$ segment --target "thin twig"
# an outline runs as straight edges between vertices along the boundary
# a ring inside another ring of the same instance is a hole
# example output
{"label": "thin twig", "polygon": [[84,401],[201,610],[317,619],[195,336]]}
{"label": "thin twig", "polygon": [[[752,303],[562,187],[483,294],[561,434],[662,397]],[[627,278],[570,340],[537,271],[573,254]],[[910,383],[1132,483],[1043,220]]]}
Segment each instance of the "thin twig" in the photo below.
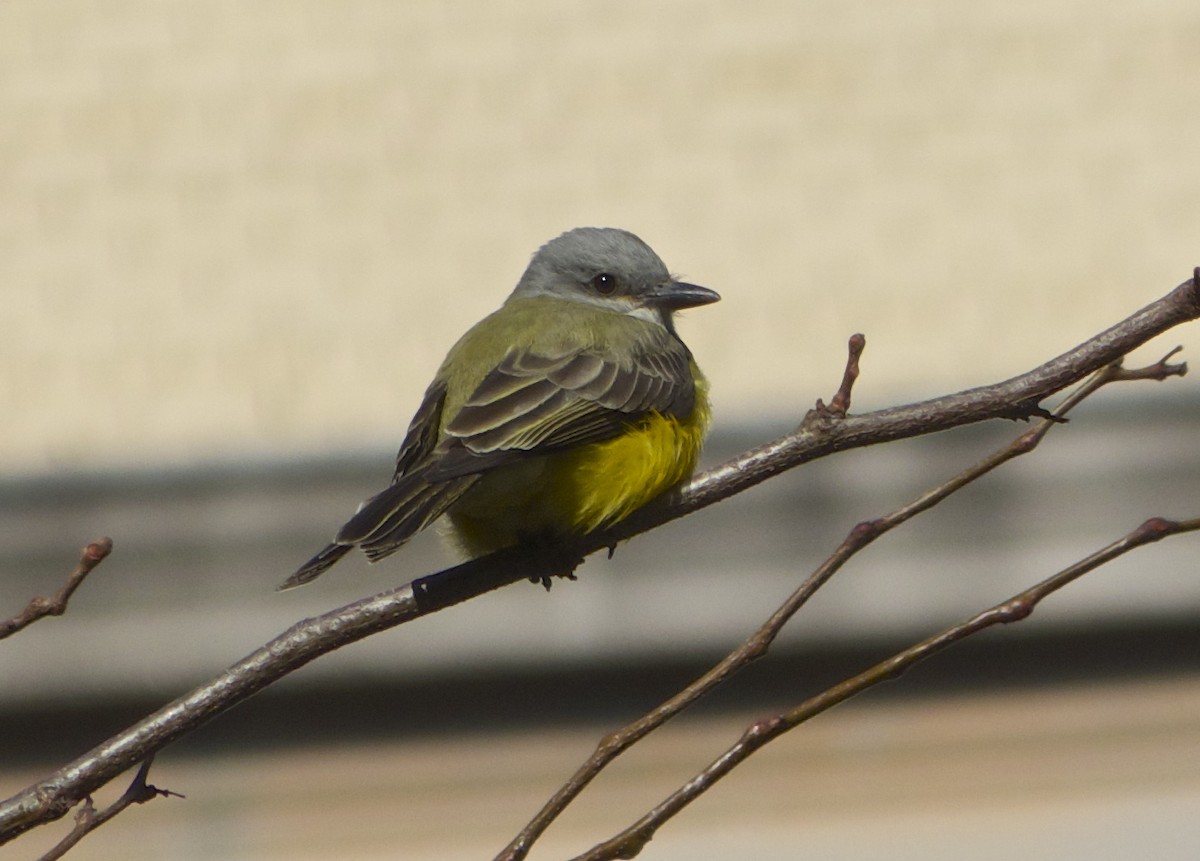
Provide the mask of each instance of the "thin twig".
{"label": "thin twig", "polygon": [[154,757],[152,755],[142,763],[130,785],[118,800],[102,811],[97,811],[90,796],[86,796],[75,816],[75,824],[72,830],[57,844],[40,858],[39,861],[55,861],[64,855],[89,833],[107,822],[133,804],[141,804],[157,797],[186,797],[178,793],[159,788],[147,783],[146,779]]}
{"label": "thin twig", "polygon": [[[1054,415],[1049,416],[1002,448],[890,514],[857,524],[835,550],[784,602],[759,629],[709,671],[651,711],[626,726],[604,737],[591,755],[497,857],[497,861],[519,861],[527,855],[535,841],[598,774],[618,756],[753,661],[766,655],[768,648],[788,621],[851,557],[884,534],[944,500],[953,493],[1014,458],[1034,450],[1050,429],[1063,422],[1065,414],[1105,384],[1119,380],[1158,379],[1185,373],[1186,365],[1168,365],[1166,361],[1179,350],[1174,350],[1158,362],[1146,368],[1128,371],[1115,362],[1100,370],[1061,403]],[[846,392],[848,402],[849,388],[844,381],[839,393]],[[852,345],[852,361],[857,368],[857,356]]]}
{"label": "thin twig", "polygon": [[42,618],[49,616],[61,616],[65,612],[70,598],[95,567],[113,551],[112,538],[104,537],[87,545],[83,550],[78,563],[61,588],[51,597],[35,596],[21,612],[9,619],[0,621],[0,639],[7,638]]}
{"label": "thin twig", "polygon": [[501,551],[300,622],[200,686],[123,731],[42,780],[0,802],[0,844],[31,828],[58,818],[89,793],[148,756],[303,665],[342,646],[503,586],[533,577],[557,576],[573,569],[583,557],[733,495],[786,470],[833,452],[921,435],[994,418],[1034,414],[1040,400],[1093,373],[1170,328],[1200,317],[1200,268],[1189,281],[1094,338],[1027,373],[1003,382],[929,401],[799,428],[796,432],[749,451],[697,477],[669,500],[647,506],[611,529],[589,534],[554,558]]}
{"label": "thin twig", "polygon": [[849,338],[848,345],[848,357],[841,384],[828,406],[818,399],[814,411],[818,414],[842,418],[848,414],[851,402],[852,388],[860,373],[860,359],[866,344],[865,336],[860,333],[856,333]]}
{"label": "thin twig", "polygon": [[1117,362],[1113,372],[1113,381],[1151,380],[1160,382],[1172,376],[1183,376],[1187,374],[1188,367],[1186,362],[1174,364],[1168,363],[1170,359],[1184,350],[1181,345],[1177,345],[1161,359],[1152,365],[1137,369],[1125,369]]}
{"label": "thin twig", "polygon": [[578,856],[572,861],[602,861],[616,858],[627,859],[635,857],[661,826],[763,746],[806,721],[859,693],[882,682],[894,679],[918,662],[988,627],[1020,621],[1028,617],[1042,600],[1085,574],[1134,549],[1172,535],[1200,530],[1199,517],[1184,521],[1152,518],[1122,538],[1026,590],[889,658],[801,703],[789,711],[757,721],[746,729],[738,741],[639,820],[618,834]]}

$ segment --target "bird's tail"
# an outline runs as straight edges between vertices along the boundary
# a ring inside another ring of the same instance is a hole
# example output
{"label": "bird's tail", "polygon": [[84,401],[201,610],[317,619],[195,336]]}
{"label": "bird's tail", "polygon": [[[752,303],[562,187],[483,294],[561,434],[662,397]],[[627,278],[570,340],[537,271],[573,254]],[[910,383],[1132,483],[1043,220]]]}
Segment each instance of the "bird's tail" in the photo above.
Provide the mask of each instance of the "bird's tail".
{"label": "bird's tail", "polygon": [[318,577],[331,567],[352,549],[354,545],[340,544],[333,543],[328,545],[302,566],[277,587],[277,591],[283,591],[305,584]]}
{"label": "bird's tail", "polygon": [[387,488],[364,502],[353,516],[341,527],[333,541],[284,581],[278,589],[285,590],[307,583],[321,575],[356,546],[360,547],[372,563],[391,554],[443,513],[479,478],[475,474],[435,483],[427,481],[426,470],[422,469],[400,477]]}

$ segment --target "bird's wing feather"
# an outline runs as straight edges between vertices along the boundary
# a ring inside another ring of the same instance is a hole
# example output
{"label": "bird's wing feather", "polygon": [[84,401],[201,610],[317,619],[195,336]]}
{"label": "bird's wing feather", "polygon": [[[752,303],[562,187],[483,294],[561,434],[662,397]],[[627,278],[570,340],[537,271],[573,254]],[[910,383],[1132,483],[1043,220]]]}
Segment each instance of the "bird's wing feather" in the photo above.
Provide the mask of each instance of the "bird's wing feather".
{"label": "bird's wing feather", "polygon": [[446,383],[436,380],[426,391],[422,401],[411,422],[396,457],[394,480],[399,478],[427,459],[435,450],[438,440],[446,392]]}
{"label": "bird's wing feather", "polygon": [[443,513],[477,480],[477,476],[467,476],[445,481],[430,482],[426,476],[428,465],[416,469],[397,479],[386,489],[367,500],[356,513],[339,531],[335,539],[336,544],[358,545],[372,562],[393,552]]}
{"label": "bird's wing feather", "polygon": [[352,549],[352,545],[343,545],[334,543],[328,545],[298,569],[276,588],[280,591],[290,589],[307,583],[317,578],[331,567]]}
{"label": "bird's wing feather", "polygon": [[513,350],[480,383],[448,423],[428,478],[436,481],[485,472],[525,454],[544,453],[615,437],[625,425],[650,411],[678,415],[690,414],[695,397],[687,350],[680,345],[655,352],[638,352],[622,361],[596,352],[575,352],[556,356]]}

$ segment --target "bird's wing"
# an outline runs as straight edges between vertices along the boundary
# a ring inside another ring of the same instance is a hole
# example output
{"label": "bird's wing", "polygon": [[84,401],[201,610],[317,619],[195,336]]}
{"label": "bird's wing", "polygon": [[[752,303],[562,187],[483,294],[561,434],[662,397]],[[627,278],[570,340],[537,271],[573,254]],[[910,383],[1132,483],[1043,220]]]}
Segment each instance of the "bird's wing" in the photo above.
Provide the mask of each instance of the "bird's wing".
{"label": "bird's wing", "polygon": [[437,445],[447,385],[442,381],[435,381],[426,391],[422,401],[409,426],[396,458],[394,481],[410,471],[433,453]]}
{"label": "bird's wing", "polygon": [[445,427],[445,438],[436,452],[429,480],[446,480],[487,471],[525,454],[539,454],[612,438],[630,422],[651,411],[675,415],[690,414],[695,394],[687,350],[681,344],[650,352],[639,352],[623,360],[593,352],[576,352],[560,355],[549,355],[513,350],[487,375]]}

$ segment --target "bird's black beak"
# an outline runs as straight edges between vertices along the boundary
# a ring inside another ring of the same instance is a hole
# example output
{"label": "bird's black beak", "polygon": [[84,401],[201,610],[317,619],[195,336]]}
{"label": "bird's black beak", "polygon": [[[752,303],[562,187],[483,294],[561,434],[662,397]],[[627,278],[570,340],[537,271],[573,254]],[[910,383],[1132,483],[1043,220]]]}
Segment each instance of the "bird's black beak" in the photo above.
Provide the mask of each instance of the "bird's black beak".
{"label": "bird's black beak", "polygon": [[709,304],[719,300],[720,296],[717,292],[701,286],[677,281],[668,281],[654,287],[645,298],[646,304],[663,310],[674,311]]}

